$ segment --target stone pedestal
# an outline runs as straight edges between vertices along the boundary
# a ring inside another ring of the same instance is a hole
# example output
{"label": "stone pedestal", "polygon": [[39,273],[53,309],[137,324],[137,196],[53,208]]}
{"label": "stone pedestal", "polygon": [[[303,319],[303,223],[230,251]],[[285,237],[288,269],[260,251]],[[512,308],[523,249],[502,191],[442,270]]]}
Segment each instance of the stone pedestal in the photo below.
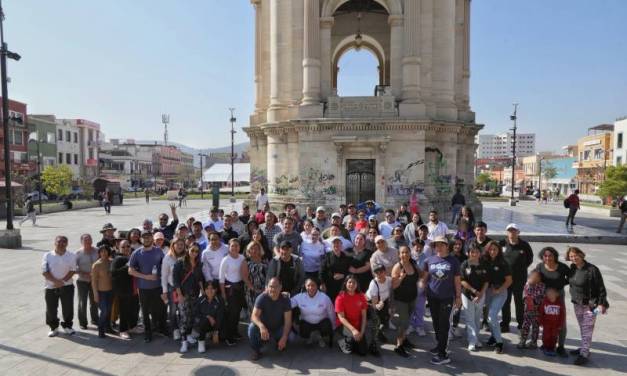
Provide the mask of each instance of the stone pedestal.
{"label": "stone pedestal", "polygon": [[15,229],[11,230],[0,230],[0,248],[17,249],[22,248],[22,240],[21,235],[19,229]]}

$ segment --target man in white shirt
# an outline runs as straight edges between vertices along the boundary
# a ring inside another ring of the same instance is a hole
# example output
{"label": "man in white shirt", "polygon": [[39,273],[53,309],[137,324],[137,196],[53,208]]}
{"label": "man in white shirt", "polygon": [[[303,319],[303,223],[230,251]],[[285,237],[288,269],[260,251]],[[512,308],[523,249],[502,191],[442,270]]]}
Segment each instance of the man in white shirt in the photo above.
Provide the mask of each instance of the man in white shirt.
{"label": "man in white shirt", "polygon": [[298,320],[299,333],[301,337],[306,339],[308,343],[311,343],[311,333],[317,330],[320,334],[319,345],[322,347],[327,346],[332,347],[333,330],[336,318],[334,306],[329,297],[323,292],[318,290],[317,284],[312,278],[308,278],[305,283],[306,292],[300,293],[291,298],[291,304],[292,308],[299,307],[300,316]]}
{"label": "man in white shirt", "polygon": [[437,211],[431,210],[429,213],[429,222],[427,226],[429,230],[428,239],[432,241],[437,237],[446,237],[448,232],[448,226],[444,223],[439,221]]}
{"label": "man in white shirt", "polygon": [[60,235],[55,238],[55,250],[44,254],[42,262],[42,274],[45,279],[46,324],[50,327],[49,337],[55,337],[58,333],[59,320],[57,316],[59,300],[61,301],[63,321],[61,325],[65,334],[71,335],[74,334],[73,325],[73,313],[74,287],[72,278],[77,269],[77,266],[75,254],[67,251],[68,239],[64,236]]}
{"label": "man in white shirt", "polygon": [[261,210],[263,211],[266,204],[270,203],[269,202],[267,195],[265,193],[265,189],[261,188],[259,193],[257,194],[256,199],[256,207],[258,211]]}
{"label": "man in white shirt", "polygon": [[224,228],[224,222],[223,220],[219,218],[218,214],[219,210],[217,208],[213,208],[210,212],[210,217],[207,222],[203,223],[203,228],[212,227],[214,232],[222,232]]}
{"label": "man in white shirt", "polygon": [[224,244],[221,241],[220,235],[216,233],[211,233],[209,239],[209,244],[203,252],[201,257],[202,269],[205,281],[218,283],[220,267],[222,260],[228,253],[228,247]]}
{"label": "man in white shirt", "polygon": [[393,210],[386,210],[385,215],[385,220],[379,224],[379,231],[380,235],[384,237],[386,240],[392,237],[392,235],[394,228],[401,225],[395,220],[395,214]]}

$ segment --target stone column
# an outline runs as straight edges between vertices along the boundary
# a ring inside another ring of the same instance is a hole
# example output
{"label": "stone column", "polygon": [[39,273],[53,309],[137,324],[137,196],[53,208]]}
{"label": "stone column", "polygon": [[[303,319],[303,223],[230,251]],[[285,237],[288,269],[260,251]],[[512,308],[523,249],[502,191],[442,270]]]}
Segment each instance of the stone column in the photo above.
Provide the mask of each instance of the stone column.
{"label": "stone column", "polygon": [[280,45],[281,41],[280,33],[280,29],[282,21],[281,13],[280,0],[270,0],[270,105],[268,109],[267,118],[267,122],[276,122],[280,119],[278,112],[282,109],[283,105],[281,101],[281,74],[285,74],[284,68],[281,63],[282,62]]}
{"label": "stone column", "polygon": [[390,84],[392,93],[396,98],[400,98],[402,86],[402,66],[401,66],[403,55],[403,15],[390,15],[388,18],[388,22],[390,26]]}
{"label": "stone column", "polygon": [[420,1],[408,1],[405,6],[404,39],[404,57],[402,61],[402,102],[399,106],[399,113],[401,117],[408,117],[425,116],[425,104],[421,104],[420,91],[421,60],[420,58],[421,36]]}
{"label": "stone column", "polygon": [[434,11],[434,44],[433,48],[434,54],[433,69],[434,73],[433,82],[433,88],[434,100],[437,106],[436,115],[443,120],[457,120],[457,109],[454,102],[455,52],[455,0],[439,0],[435,2]]}
{"label": "stone column", "polygon": [[319,0],[304,0],[304,28],[303,51],[303,95],[302,104],[305,105],[319,104],[320,84],[320,33]]}
{"label": "stone column", "polygon": [[321,79],[321,95],[324,102],[332,93],[332,73],[331,40],[331,32],[334,22],[334,17],[326,17],[320,19],[320,33]]}
{"label": "stone column", "polygon": [[261,83],[261,24],[261,0],[250,0],[255,9],[255,68],[254,74],[255,96],[255,106],[254,113],[257,114],[261,111],[261,100],[262,96]]}
{"label": "stone column", "polygon": [[267,177],[269,194],[276,195],[277,179],[284,175],[287,175],[287,164],[286,162],[287,156],[286,152],[287,148],[285,136],[282,130],[275,129],[266,131],[267,139]]}
{"label": "stone column", "polygon": [[298,133],[292,129],[286,135],[286,142],[287,140],[286,150],[287,154],[285,156],[287,167],[287,174],[289,177],[291,179],[299,176],[299,144]]}

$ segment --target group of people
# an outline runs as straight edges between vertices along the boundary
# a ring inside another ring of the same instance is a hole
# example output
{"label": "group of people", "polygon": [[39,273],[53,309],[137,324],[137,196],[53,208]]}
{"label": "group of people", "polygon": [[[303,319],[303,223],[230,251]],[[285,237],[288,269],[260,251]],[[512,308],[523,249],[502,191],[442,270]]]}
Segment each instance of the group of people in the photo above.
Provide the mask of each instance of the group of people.
{"label": "group of people", "polygon": [[[539,252],[540,263],[528,274],[534,256],[530,245],[521,238],[517,224],[507,225],[505,239],[499,242],[489,239],[485,222],[476,221],[469,206],[462,206],[456,214],[454,234],[433,209],[424,224],[420,213],[408,211],[404,205],[398,210],[382,210],[372,201],[361,208],[351,204],[341,206],[328,217],[325,207],[309,207],[301,217],[294,204],[286,204],[278,215],[271,211],[266,200],[254,215],[245,205],[242,214],[213,209],[205,223],[192,217],[180,224],[174,204],[170,206],[172,219],[165,213],[158,216],[158,227],[146,218],[138,228],[117,232],[113,224],[104,224],[96,246],[88,233],[81,236],[81,247],[75,253],[68,250],[68,238],[60,235],[55,238],[54,250],[43,255],[42,271],[45,281],[46,320],[51,338],[59,333],[73,334],[74,277],[77,273],[79,327],[87,330],[88,314],[100,337],[117,333],[123,340],[140,333],[148,343],[157,335],[171,336],[179,342],[182,354],[194,344],[202,354],[209,344],[233,346],[243,339],[238,327],[242,320],[248,323],[247,338],[255,360],[260,358],[263,345],[272,340],[281,352],[298,337],[310,344],[317,342],[320,347],[339,347],[342,352],[379,356],[381,344],[391,342],[397,355],[409,358],[414,347],[409,335],[426,336],[425,317],[431,317],[436,346],[430,350],[433,364],[449,364],[449,340],[463,336],[459,323],[464,319],[469,352],[483,348],[481,329],[490,331],[485,344],[499,354],[505,351],[502,333],[510,331],[512,299],[518,325],[520,349],[535,349],[542,328],[542,349],[547,356],[569,356],[564,346],[566,335],[565,285],[570,285],[570,296],[581,332],[581,348],[570,352],[577,356],[574,364],[585,365],[589,355],[596,314],[605,314],[609,306],[600,270],[586,261],[584,251],[569,246],[565,255],[570,267],[559,261],[558,251],[548,246]],[[62,323],[57,316],[59,300],[62,308]]]}

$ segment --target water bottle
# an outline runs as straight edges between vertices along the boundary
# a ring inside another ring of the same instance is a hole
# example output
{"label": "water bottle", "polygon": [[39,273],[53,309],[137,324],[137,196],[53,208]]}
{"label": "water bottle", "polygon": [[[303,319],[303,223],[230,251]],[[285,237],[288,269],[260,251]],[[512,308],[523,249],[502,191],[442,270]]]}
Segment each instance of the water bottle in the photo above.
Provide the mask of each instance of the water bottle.
{"label": "water bottle", "polygon": [[154,265],[152,269],[152,275],[156,275],[158,274],[158,270],[156,265]]}
{"label": "water bottle", "polygon": [[598,316],[601,312],[602,311],[598,308],[600,307],[596,307],[592,312],[593,312],[594,316]]}

